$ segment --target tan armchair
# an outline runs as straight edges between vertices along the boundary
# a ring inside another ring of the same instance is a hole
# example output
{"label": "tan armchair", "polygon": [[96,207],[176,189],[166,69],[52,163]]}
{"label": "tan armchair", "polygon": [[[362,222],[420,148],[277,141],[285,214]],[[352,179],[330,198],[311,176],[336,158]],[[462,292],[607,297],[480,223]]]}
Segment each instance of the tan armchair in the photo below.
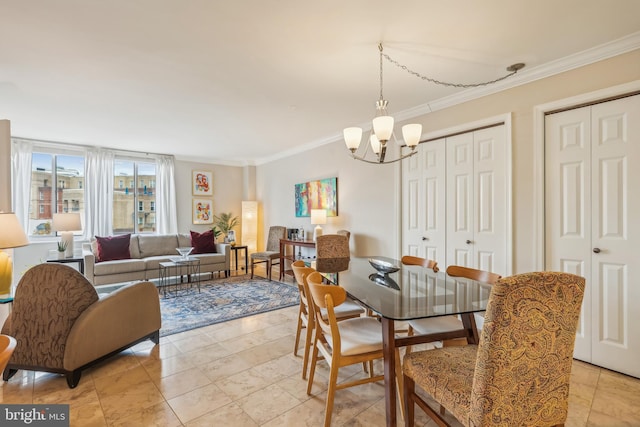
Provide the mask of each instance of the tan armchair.
{"label": "tan armchair", "polygon": [[74,388],[80,380],[81,371],[139,342],[149,339],[158,344],[161,321],[158,291],[151,282],[142,282],[125,286],[99,299],[94,286],[79,272],[64,264],[40,264],[27,271],[17,286],[11,314],[3,325],[2,332],[16,338],[17,346],[3,374],[5,382],[20,369],[51,372],[65,374],[69,388]]}

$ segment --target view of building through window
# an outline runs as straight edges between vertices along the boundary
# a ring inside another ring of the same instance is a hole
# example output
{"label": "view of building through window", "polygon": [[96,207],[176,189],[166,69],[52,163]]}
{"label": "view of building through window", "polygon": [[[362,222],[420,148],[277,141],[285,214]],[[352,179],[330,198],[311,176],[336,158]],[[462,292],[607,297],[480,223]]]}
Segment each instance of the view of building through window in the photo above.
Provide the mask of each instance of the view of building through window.
{"label": "view of building through window", "polygon": [[52,226],[53,213],[79,212],[82,216],[84,212],[84,158],[80,156],[75,156],[34,152],[32,158],[32,171],[29,216],[29,234],[34,235],[55,235]]}
{"label": "view of building through window", "polygon": [[155,192],[156,172],[155,163],[138,162],[132,160],[116,159],[114,166],[113,226],[113,233],[144,232],[155,232],[156,228],[155,213]]}

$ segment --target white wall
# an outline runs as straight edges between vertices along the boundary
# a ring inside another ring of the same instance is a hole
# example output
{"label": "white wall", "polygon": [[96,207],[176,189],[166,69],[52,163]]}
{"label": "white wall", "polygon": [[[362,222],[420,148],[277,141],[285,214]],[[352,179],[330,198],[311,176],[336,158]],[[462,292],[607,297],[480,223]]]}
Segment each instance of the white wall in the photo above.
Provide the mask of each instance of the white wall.
{"label": "white wall", "polygon": [[256,176],[256,192],[259,203],[259,237],[259,248],[264,248],[269,225],[281,225],[290,228],[304,228],[306,233],[312,233],[313,227],[310,223],[310,218],[295,218],[294,185],[318,179],[337,177],[338,197],[338,217],[329,217],[323,228],[325,234],[332,233],[340,229],[347,229],[351,231],[351,251],[354,256],[380,255],[396,256],[396,242],[398,238],[398,200],[395,196],[398,183],[398,170],[396,165],[373,165],[353,160],[349,155],[343,143],[335,143],[320,147],[314,150],[258,166]]}

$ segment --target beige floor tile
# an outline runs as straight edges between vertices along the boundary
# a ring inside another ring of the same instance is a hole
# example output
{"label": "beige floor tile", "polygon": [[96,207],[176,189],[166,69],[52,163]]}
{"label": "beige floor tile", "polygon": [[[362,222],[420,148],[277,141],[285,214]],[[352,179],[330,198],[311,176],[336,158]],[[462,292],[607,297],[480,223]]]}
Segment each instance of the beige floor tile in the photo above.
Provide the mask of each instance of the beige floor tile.
{"label": "beige floor tile", "polygon": [[117,421],[133,415],[164,401],[164,399],[154,384],[150,381],[137,384],[122,391],[117,394],[104,397],[99,393],[100,402],[108,424],[112,424]]}
{"label": "beige floor tile", "polygon": [[61,376],[40,378],[34,383],[33,399],[33,403],[40,404],[63,404],[72,401],[78,405],[88,405],[94,403],[98,403],[98,397],[92,378],[82,378],[77,386],[72,389],[68,387],[65,377]]}
{"label": "beige floor tile", "polygon": [[183,353],[189,353],[209,346],[216,343],[214,339],[209,336],[205,334],[199,334],[197,335],[189,336],[183,339],[179,340],[172,340],[172,343]]}
{"label": "beige floor tile", "polygon": [[249,369],[253,366],[235,355],[231,355],[208,363],[200,368],[205,376],[214,382]]}
{"label": "beige floor tile", "polygon": [[251,370],[246,370],[236,374],[219,380],[215,382],[224,392],[234,400],[237,400],[265,387],[273,383],[259,374],[261,373]]}
{"label": "beige floor tile", "polygon": [[127,417],[117,420],[110,424],[110,427],[126,427],[124,426],[137,427],[141,426],[148,427],[177,427],[182,425],[180,421],[169,405],[164,401],[162,402],[139,411]]}
{"label": "beige floor tile", "polygon": [[163,359],[176,356],[183,353],[171,342],[167,341],[159,344],[148,349],[140,350],[135,352],[136,356],[141,363],[148,359]]}
{"label": "beige floor tile", "polygon": [[212,383],[202,372],[201,368],[194,368],[161,378],[157,378],[153,380],[165,399],[170,399],[204,386],[208,385]]}
{"label": "beige floor tile", "polygon": [[266,362],[257,366],[250,368],[269,380],[272,382],[276,382],[295,374],[296,372],[301,372],[300,365],[292,354],[288,354]]}
{"label": "beige floor tile", "polygon": [[90,376],[95,379],[116,373],[123,372],[140,366],[140,362],[134,353],[130,351],[124,351],[82,372],[82,377]]}
{"label": "beige floor tile", "polygon": [[253,366],[257,365],[287,354],[292,351],[294,336],[288,336],[242,351],[236,354]]}
{"label": "beige floor tile", "polygon": [[323,425],[325,406],[324,399],[312,398],[264,424],[262,427],[315,427]]}
{"label": "beige floor tile", "polygon": [[107,423],[99,401],[84,405],[77,405],[74,400],[70,405],[70,427],[106,427]]}
{"label": "beige floor tile", "polygon": [[211,384],[206,386],[181,395],[167,401],[182,423],[186,423],[214,410],[232,402],[232,399],[223,392],[216,384]]}
{"label": "beige floor tile", "polygon": [[231,403],[191,421],[185,424],[186,427],[208,427],[222,425],[226,427],[256,427],[260,426],[236,403]]}
{"label": "beige floor tile", "polygon": [[142,361],[142,366],[154,380],[157,378],[169,376],[195,367],[189,356],[184,354],[180,354],[175,356],[159,359],[149,359]]}
{"label": "beige floor tile", "polygon": [[301,403],[292,395],[278,385],[271,385],[236,401],[250,417],[259,424],[263,424],[278,416],[278,415],[291,409]]}

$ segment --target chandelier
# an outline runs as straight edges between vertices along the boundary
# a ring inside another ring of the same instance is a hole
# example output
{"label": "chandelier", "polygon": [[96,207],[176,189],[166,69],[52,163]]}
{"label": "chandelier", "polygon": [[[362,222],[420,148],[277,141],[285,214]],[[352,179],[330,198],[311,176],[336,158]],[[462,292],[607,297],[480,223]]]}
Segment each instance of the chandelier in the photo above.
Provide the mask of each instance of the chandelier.
{"label": "chandelier", "polygon": [[[373,164],[384,164],[398,162],[417,153],[416,148],[420,142],[422,134],[422,124],[407,124],[402,127],[403,143],[397,140],[394,133],[394,119],[387,111],[388,101],[383,98],[383,58],[402,69],[415,76],[435,84],[461,88],[467,88],[483,86],[495,83],[513,75],[526,65],[520,62],[507,67],[508,74],[491,81],[469,84],[443,82],[420,74],[397,62],[384,53],[382,43],[377,45],[379,50],[379,75],[380,89],[379,98],[376,102],[376,112],[368,140],[362,155],[357,155],[356,153],[361,143],[363,131],[361,127],[348,127],[343,130],[344,140],[354,159]],[[402,148],[399,157],[391,160],[386,160],[387,143],[392,140]],[[407,153],[402,154],[402,149],[407,147],[411,150]],[[369,148],[375,156],[368,156]]]}

